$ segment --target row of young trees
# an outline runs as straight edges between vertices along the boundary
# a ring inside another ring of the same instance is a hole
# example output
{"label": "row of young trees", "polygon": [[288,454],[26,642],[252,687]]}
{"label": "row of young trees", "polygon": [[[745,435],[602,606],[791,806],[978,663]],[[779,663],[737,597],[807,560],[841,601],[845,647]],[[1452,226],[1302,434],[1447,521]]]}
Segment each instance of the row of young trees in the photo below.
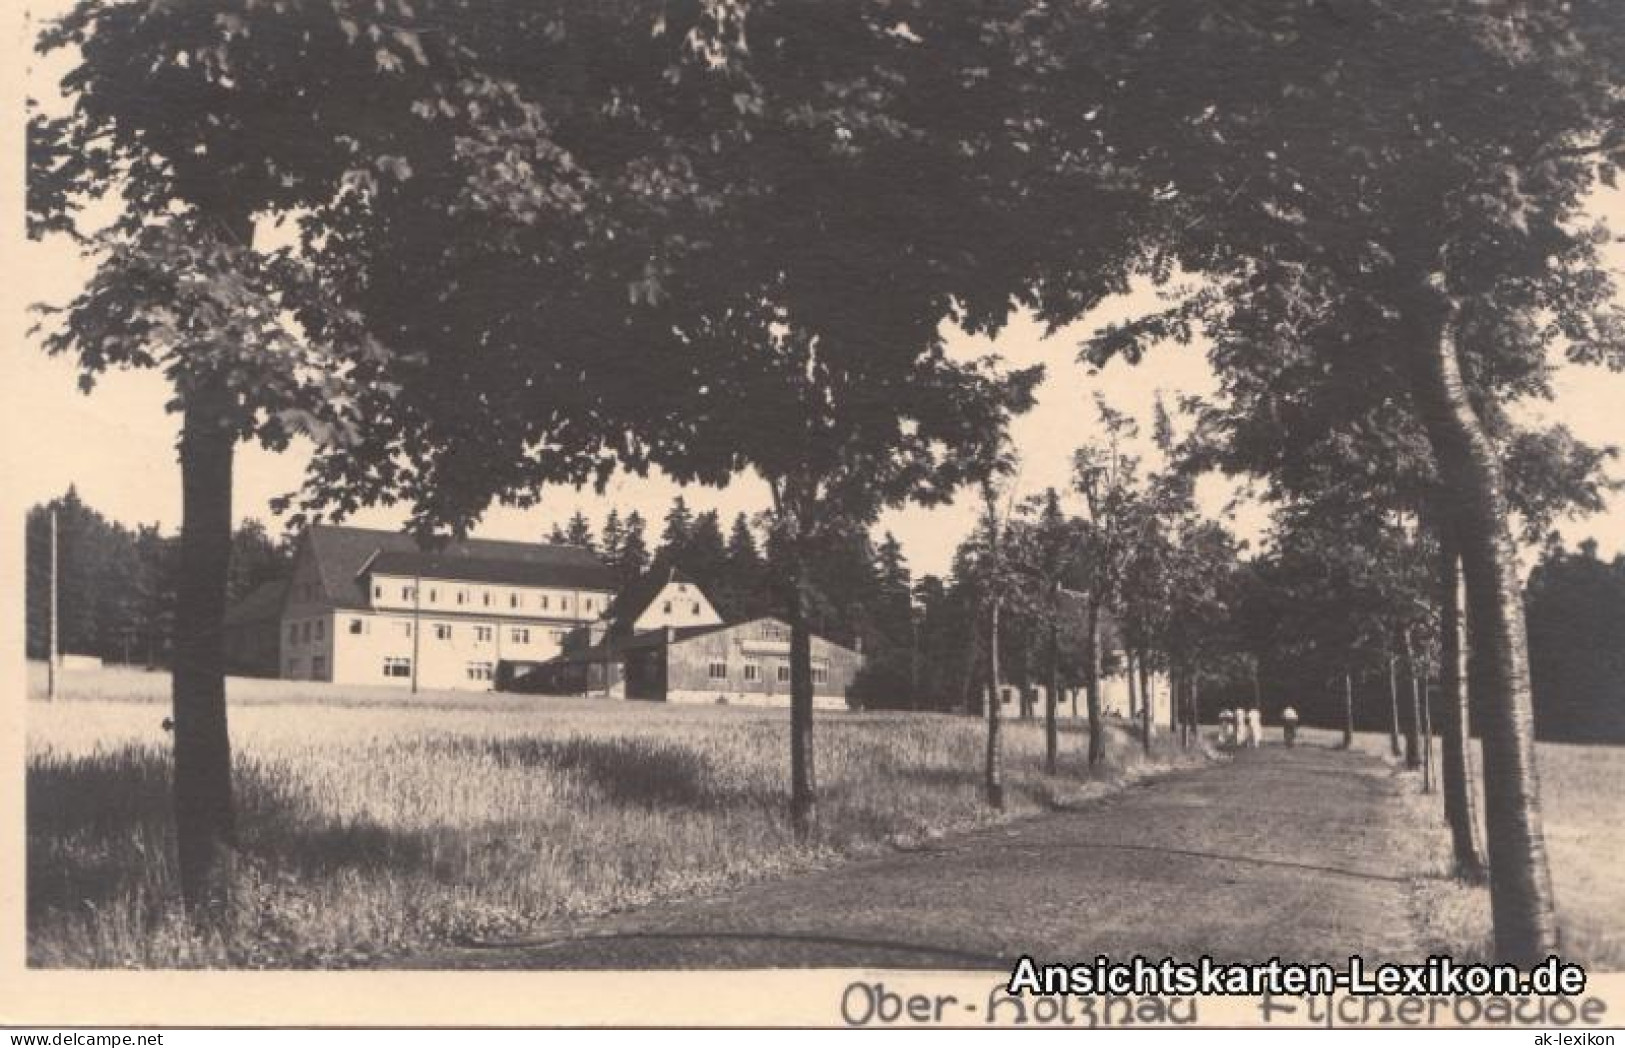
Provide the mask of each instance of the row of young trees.
{"label": "row of young trees", "polygon": [[[111,366],[163,367],[182,420],[183,524],[175,683],[175,789],[183,887],[194,906],[214,896],[231,835],[230,769],[220,658],[234,445],[312,435],[319,446],[299,509],[315,514],[404,499],[420,534],[466,529],[494,499],[527,505],[546,482],[603,483],[614,469],[661,469],[682,482],[721,483],[744,469],[764,478],[792,636],[791,819],[803,835],[816,826],[806,585],[809,551],[869,527],[887,504],[941,501],[995,476],[1007,420],[1030,406],[1037,375],[945,353],[943,320],[986,335],[1023,307],[1058,326],[1081,317],[1140,273],[1165,282],[1181,267],[1204,288],[1165,313],[1114,329],[1087,350],[1096,361],[1203,330],[1220,376],[1290,440],[1375,432],[1378,452],[1414,436],[1432,464],[1434,498],[1404,508],[1423,514],[1466,581],[1473,689],[1482,697],[1492,882],[1499,954],[1533,962],[1557,945],[1534,778],[1526,647],[1498,422],[1508,399],[1549,393],[1539,365],[1557,344],[1584,362],[1625,363],[1625,333],[1582,206],[1621,161],[1622,12],[1608,0],[1550,4],[1251,4],[1197,15],[1175,0],[945,5],[916,0],[705,0],[594,5],[508,0],[474,8],[456,0],[242,0],[223,6],[85,2],[44,33],[44,50],[74,49],[67,110],[31,121],[30,228],[85,237],[100,267],[48,336],[48,349],[77,356],[88,379]],[[256,225],[297,217],[301,244],[275,252],[255,249]],[[84,201],[116,195],[121,208],[104,231],[75,228]],[[1391,457],[1368,458],[1374,479],[1392,488]],[[1179,548],[1225,544],[1209,527]],[[1373,410],[1398,423],[1371,431]]]}

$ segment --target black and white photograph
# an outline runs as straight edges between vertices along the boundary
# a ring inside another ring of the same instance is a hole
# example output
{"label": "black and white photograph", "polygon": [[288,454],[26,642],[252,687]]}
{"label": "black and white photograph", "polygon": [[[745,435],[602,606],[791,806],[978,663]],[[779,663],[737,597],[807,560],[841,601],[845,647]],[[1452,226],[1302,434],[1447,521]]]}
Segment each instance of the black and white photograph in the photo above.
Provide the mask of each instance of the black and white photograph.
{"label": "black and white photograph", "polygon": [[[19,0],[7,28],[16,152],[4,443],[9,619],[18,625],[5,780],[11,986],[0,1024],[587,1026],[1619,1027],[1625,1012],[1625,727],[1625,4],[1612,0]],[[433,997],[452,977],[508,978],[494,1011]],[[601,993],[550,991],[582,973],[631,977]],[[230,987],[288,996],[245,1019]]]}

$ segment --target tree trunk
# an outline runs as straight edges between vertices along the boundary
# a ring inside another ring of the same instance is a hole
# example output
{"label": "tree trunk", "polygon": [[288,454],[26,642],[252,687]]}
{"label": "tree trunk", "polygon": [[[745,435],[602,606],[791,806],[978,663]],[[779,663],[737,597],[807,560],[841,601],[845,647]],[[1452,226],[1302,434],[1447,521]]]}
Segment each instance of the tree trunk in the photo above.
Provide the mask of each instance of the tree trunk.
{"label": "tree trunk", "polygon": [[230,747],[225,691],[223,628],[232,533],[232,474],[236,435],[230,423],[235,408],[222,385],[205,381],[184,393],[185,409],[179,452],[182,476],[183,500],[175,601],[172,686],[174,754],[173,797],[180,882],[185,906],[195,915],[220,908],[230,899],[230,852],[234,834]]}
{"label": "tree trunk", "polygon": [[1169,675],[1170,737],[1177,738],[1180,734],[1180,716],[1181,690],[1182,684],[1181,675],[1176,665],[1170,661]]}
{"label": "tree trunk", "polygon": [[1137,723],[1141,714],[1140,706],[1136,688],[1133,657],[1131,653],[1125,655],[1125,675],[1127,684],[1128,696],[1129,717],[1131,721]]}
{"label": "tree trunk", "polygon": [[1088,751],[1088,764],[1092,768],[1102,760],[1105,754],[1105,741],[1101,707],[1098,649],[1099,635],[1099,605],[1092,599],[1088,607],[1085,634],[1085,678],[1089,736]]}
{"label": "tree trunk", "polygon": [[985,792],[988,805],[997,810],[1004,809],[1001,727],[1001,698],[999,687],[999,670],[998,647],[1000,623],[1000,601],[995,597],[991,602],[989,613],[989,644],[987,692],[987,729],[985,771]]}
{"label": "tree trunk", "polygon": [[1433,737],[1431,723],[1431,700],[1427,677],[1428,671],[1424,657],[1420,682],[1421,738],[1421,750],[1423,785],[1424,792],[1432,793],[1434,786]]}
{"label": "tree trunk", "polygon": [[1150,683],[1150,677],[1148,668],[1147,653],[1142,651],[1136,659],[1140,682],[1140,691],[1143,708],[1142,745],[1145,752],[1149,754],[1152,748],[1154,705]]}
{"label": "tree trunk", "polygon": [[1458,555],[1447,534],[1440,533],[1439,597],[1441,629],[1441,662],[1440,671],[1442,726],[1441,776],[1446,822],[1450,828],[1457,875],[1475,884],[1485,879],[1486,869],[1477,825],[1471,768],[1468,696],[1466,688],[1466,646],[1464,642],[1463,598]]}
{"label": "tree trunk", "polygon": [[813,733],[813,690],[810,654],[810,634],[806,620],[803,587],[805,576],[805,563],[799,547],[790,554],[790,577],[787,589],[787,609],[791,633],[790,656],[791,682],[791,787],[790,814],[793,829],[798,840],[807,841],[813,836],[817,823],[815,757]]}
{"label": "tree trunk", "polygon": [[1390,741],[1391,755],[1395,758],[1399,758],[1402,754],[1400,738],[1400,717],[1397,681],[1396,658],[1390,651],[1387,657],[1389,686],[1391,705]]}
{"label": "tree trunk", "polygon": [[1355,728],[1354,713],[1354,704],[1351,673],[1347,669],[1343,675],[1344,689],[1344,722],[1342,747],[1346,750],[1352,750],[1354,743],[1354,732]]}
{"label": "tree trunk", "polygon": [[1408,630],[1404,635],[1404,651],[1405,663],[1411,694],[1408,719],[1404,726],[1404,757],[1406,769],[1417,770],[1421,764],[1419,745],[1420,713],[1420,701],[1415,654]]}
{"label": "tree trunk", "polygon": [[1522,589],[1497,448],[1468,397],[1456,349],[1454,306],[1434,299],[1420,305],[1419,337],[1413,348],[1418,371],[1413,385],[1444,486],[1448,523],[1456,539],[1466,583],[1469,626],[1469,690],[1479,701],[1484,761],[1484,787],[1496,958],[1503,962],[1532,965],[1559,951],[1559,934],[1541,817]]}
{"label": "tree trunk", "polygon": [[1058,754],[1058,738],[1057,707],[1060,683],[1059,618],[1059,603],[1057,591],[1052,586],[1051,615],[1049,642],[1049,681],[1046,694],[1045,713],[1045,773],[1051,775],[1056,774]]}

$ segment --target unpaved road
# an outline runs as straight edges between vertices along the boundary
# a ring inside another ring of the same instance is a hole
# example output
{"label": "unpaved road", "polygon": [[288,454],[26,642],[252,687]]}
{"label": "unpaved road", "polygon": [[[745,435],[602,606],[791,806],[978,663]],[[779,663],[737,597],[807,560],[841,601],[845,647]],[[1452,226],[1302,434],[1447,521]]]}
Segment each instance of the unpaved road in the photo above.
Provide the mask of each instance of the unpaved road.
{"label": "unpaved road", "polygon": [[1262,961],[1271,958],[1341,964],[1354,952],[1372,962],[1419,957],[1406,914],[1407,881],[1414,873],[1391,850],[1407,823],[1393,771],[1373,758],[1315,747],[1271,747],[1240,754],[1234,761],[1145,783],[1083,808],[942,839],[929,846],[730,892],[552,928],[533,941],[447,950],[413,960],[412,967],[538,969],[670,969],[792,967],[1007,968],[1024,952],[1043,962],[1071,962],[1107,956]]}

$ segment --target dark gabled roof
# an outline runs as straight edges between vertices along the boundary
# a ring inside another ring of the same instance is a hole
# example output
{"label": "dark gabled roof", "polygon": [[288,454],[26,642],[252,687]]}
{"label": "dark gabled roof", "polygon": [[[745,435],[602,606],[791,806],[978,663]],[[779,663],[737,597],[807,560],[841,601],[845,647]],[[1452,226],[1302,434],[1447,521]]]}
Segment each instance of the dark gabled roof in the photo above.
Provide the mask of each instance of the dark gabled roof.
{"label": "dark gabled roof", "polygon": [[658,566],[651,569],[618,595],[610,606],[605,617],[610,621],[610,631],[619,634],[630,633],[636,620],[643,614],[662,590],[670,583],[683,583],[701,588],[692,578],[673,566]]}
{"label": "dark gabled roof", "polygon": [[262,583],[224,613],[224,624],[228,626],[257,622],[280,617],[289,583],[285,580],[275,580]]}
{"label": "dark gabled roof", "polygon": [[370,563],[369,573],[486,583],[585,589],[608,592],[614,589],[614,574],[588,552],[570,547],[556,547],[560,552],[585,554],[585,559],[564,557],[544,561],[476,556],[462,556],[433,553],[382,552]]}
{"label": "dark gabled roof", "polygon": [[468,581],[555,586],[613,592],[614,574],[588,550],[579,547],[484,539],[452,540],[434,552],[421,551],[413,537],[400,532],[316,524],[306,533],[326,595],[339,607],[363,608],[368,606],[363,570],[380,570],[380,562],[394,573]]}

